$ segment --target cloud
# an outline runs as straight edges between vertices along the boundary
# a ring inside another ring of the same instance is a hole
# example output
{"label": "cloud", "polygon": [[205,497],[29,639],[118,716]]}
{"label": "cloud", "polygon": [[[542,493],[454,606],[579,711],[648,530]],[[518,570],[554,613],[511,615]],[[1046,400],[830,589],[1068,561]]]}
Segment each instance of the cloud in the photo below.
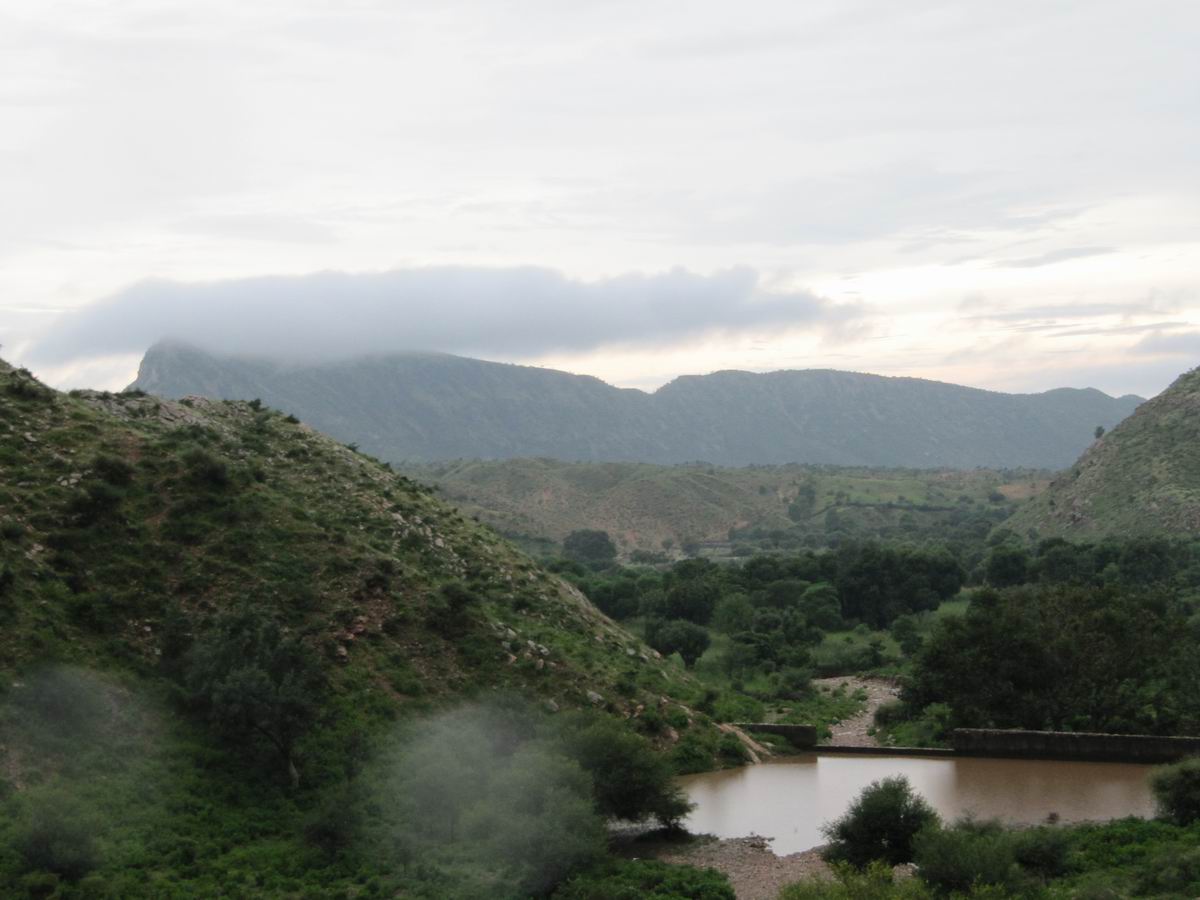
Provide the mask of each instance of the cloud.
{"label": "cloud", "polygon": [[[1044,324],[1049,320],[1077,320],[1095,318],[1126,316],[1159,315],[1170,313],[1170,309],[1160,307],[1151,301],[1144,302],[1116,303],[1088,303],[1029,306],[1012,309],[999,308],[963,318],[970,321],[993,322],[1002,323],[1007,322]],[[973,300],[960,303],[959,310],[979,309],[984,303]]]}
{"label": "cloud", "polygon": [[630,274],[592,282],[578,281],[544,268],[430,267],[361,274],[326,272],[302,276],[275,276],[204,283],[145,281],[59,319],[32,348],[28,357],[37,364],[60,365],[96,357],[140,352],[159,339],[179,338],[216,351],[306,359],[418,350],[515,357],[560,351],[581,351],[608,345],[654,345],[681,341],[706,334],[801,329],[837,334],[864,313],[858,305],[833,303],[806,291],[781,292],[764,289],[755,270],[738,267],[706,277],[678,269],[655,275]]}
{"label": "cloud", "polygon": [[239,214],[235,215],[217,215],[195,216],[177,221],[170,227],[176,234],[213,236],[228,240],[240,238],[254,240],[317,244],[327,244],[337,240],[337,232],[329,226],[299,218],[282,215]]}
{"label": "cloud", "polygon": [[1132,349],[1135,353],[1145,354],[1200,357],[1200,331],[1191,331],[1169,334],[1157,331],[1142,338]]}
{"label": "cloud", "polygon": [[1115,248],[1107,247],[1076,247],[1052,251],[1033,257],[996,261],[991,265],[996,268],[1033,268],[1051,265],[1069,260],[1109,254],[1115,252]]}
{"label": "cloud", "polygon": [[710,189],[702,195],[683,190],[667,198],[672,209],[684,214],[674,226],[691,240],[718,245],[743,242],[784,245],[803,244],[833,244],[890,239],[911,250],[972,240],[971,232],[1004,230],[1016,235],[1033,232],[1079,217],[1085,210],[1073,204],[1053,204],[1047,209],[1030,209],[1030,188],[994,170],[959,170],[914,160],[900,160],[882,165],[849,167],[839,172],[779,180],[755,189],[742,189],[723,195]]}
{"label": "cloud", "polygon": [[1175,322],[1160,322],[1126,325],[1103,328],[1083,328],[1072,330],[1055,332],[1051,337],[1060,338],[1086,336],[1136,334],[1151,331],[1171,330],[1190,327],[1190,323],[1181,321]]}

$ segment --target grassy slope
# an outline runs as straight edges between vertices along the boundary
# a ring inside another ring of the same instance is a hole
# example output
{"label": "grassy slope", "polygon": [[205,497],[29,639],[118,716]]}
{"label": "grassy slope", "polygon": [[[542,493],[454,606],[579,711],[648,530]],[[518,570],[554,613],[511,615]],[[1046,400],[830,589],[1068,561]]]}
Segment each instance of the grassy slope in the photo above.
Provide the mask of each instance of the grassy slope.
{"label": "grassy slope", "polygon": [[[252,603],[267,608],[319,658],[329,683],[318,726],[297,748],[307,791],[345,779],[396,720],[505,689],[565,707],[593,705],[592,691],[613,714],[632,714],[637,704],[660,708],[686,727],[698,689],[691,678],[606,618],[575,590],[399,475],[283,416],[245,403],[202,401],[175,403],[133,394],[56,394],[0,362],[0,770],[0,806],[65,779],[73,797],[109,823],[103,835],[108,877],[145,885],[182,878],[197,895],[241,877],[282,879],[260,889],[288,890],[287,866],[307,853],[296,841],[305,795],[289,796],[274,764],[247,782],[254,760],[224,749],[174,702],[165,662],[224,610]],[[459,632],[447,636],[439,589],[449,582],[463,585],[479,598]],[[66,696],[64,712],[80,720],[67,738],[46,728],[45,712]],[[190,863],[176,858],[181,840],[200,857]],[[13,862],[0,847],[0,879]]]}
{"label": "grassy slope", "polygon": [[663,466],[633,463],[569,463],[539,458],[491,462],[473,461],[405,468],[417,479],[436,485],[444,498],[505,533],[544,537],[558,542],[575,529],[598,528],[608,531],[622,550],[661,550],[665,540],[677,547],[688,541],[726,541],[731,528],[786,529],[795,525],[787,513],[801,486],[811,482],[817,496],[803,523],[819,529],[830,511],[849,523],[867,529],[898,527],[905,518],[927,524],[963,507],[988,505],[988,497],[995,489],[1016,500],[1040,491],[1045,482],[1039,473],[1018,474],[986,470],[951,471],[842,469],[800,466],[725,468],[702,465]]}
{"label": "grassy slope", "polygon": [[1147,533],[1178,535],[1200,533],[1200,423],[1200,368],[1181,375],[1169,389],[1143,405],[1129,418],[1093,444],[1072,468],[1055,479],[1046,492],[1016,513],[1006,525],[1019,534],[1089,538]]}

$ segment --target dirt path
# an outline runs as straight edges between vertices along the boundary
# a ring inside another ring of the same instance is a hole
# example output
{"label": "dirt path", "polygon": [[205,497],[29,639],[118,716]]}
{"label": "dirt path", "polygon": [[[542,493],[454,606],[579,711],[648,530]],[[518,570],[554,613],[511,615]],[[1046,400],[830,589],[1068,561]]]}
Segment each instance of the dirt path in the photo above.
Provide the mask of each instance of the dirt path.
{"label": "dirt path", "polygon": [[833,690],[842,685],[848,693],[852,693],[861,688],[867,693],[866,708],[859,714],[831,726],[831,737],[826,743],[833,746],[868,747],[880,746],[868,730],[873,727],[875,710],[884,703],[896,699],[898,695],[898,686],[891,680],[852,676],[839,676],[813,680],[815,685]]}
{"label": "dirt path", "polygon": [[728,877],[738,900],[774,900],[784,886],[814,875],[829,877],[831,873],[828,866],[820,857],[818,849],[782,856],[775,855],[770,848],[770,839],[754,835],[749,837],[720,840],[700,841],[680,846],[662,846],[650,855],[664,862],[716,869]]}

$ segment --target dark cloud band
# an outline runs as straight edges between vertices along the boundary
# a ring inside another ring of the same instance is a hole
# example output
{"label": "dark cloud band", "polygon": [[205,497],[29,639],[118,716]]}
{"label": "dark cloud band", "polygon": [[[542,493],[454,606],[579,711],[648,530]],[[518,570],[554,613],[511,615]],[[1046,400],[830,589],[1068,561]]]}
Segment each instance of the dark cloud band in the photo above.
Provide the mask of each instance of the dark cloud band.
{"label": "dark cloud band", "polygon": [[367,353],[425,350],[496,355],[528,356],[555,351],[579,351],[610,344],[665,344],[712,332],[745,332],[760,329],[839,329],[862,314],[857,306],[836,304],[804,291],[778,292],[763,289],[756,271],[740,267],[706,277],[678,269],[655,275],[632,274],[594,282],[576,281],[548,269],[443,267],[360,274],[329,272],[293,277],[274,276],[206,283],[142,282],[98,303],[68,313],[51,327],[29,356],[40,364],[55,364],[111,354],[139,352],[161,338],[180,338],[217,351],[286,357],[331,358]]}

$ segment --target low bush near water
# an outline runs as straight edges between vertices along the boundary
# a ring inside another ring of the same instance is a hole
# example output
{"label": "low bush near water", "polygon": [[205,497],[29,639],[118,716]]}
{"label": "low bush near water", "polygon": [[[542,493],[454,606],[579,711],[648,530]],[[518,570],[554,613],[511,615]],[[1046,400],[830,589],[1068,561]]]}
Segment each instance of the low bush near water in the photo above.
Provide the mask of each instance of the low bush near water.
{"label": "low bush near water", "polygon": [[844,862],[860,868],[876,860],[895,865],[912,861],[914,839],[921,830],[938,822],[937,815],[924,799],[914,792],[906,778],[899,776],[879,780],[865,788],[843,816],[822,829],[831,842],[825,852],[826,860]]}

